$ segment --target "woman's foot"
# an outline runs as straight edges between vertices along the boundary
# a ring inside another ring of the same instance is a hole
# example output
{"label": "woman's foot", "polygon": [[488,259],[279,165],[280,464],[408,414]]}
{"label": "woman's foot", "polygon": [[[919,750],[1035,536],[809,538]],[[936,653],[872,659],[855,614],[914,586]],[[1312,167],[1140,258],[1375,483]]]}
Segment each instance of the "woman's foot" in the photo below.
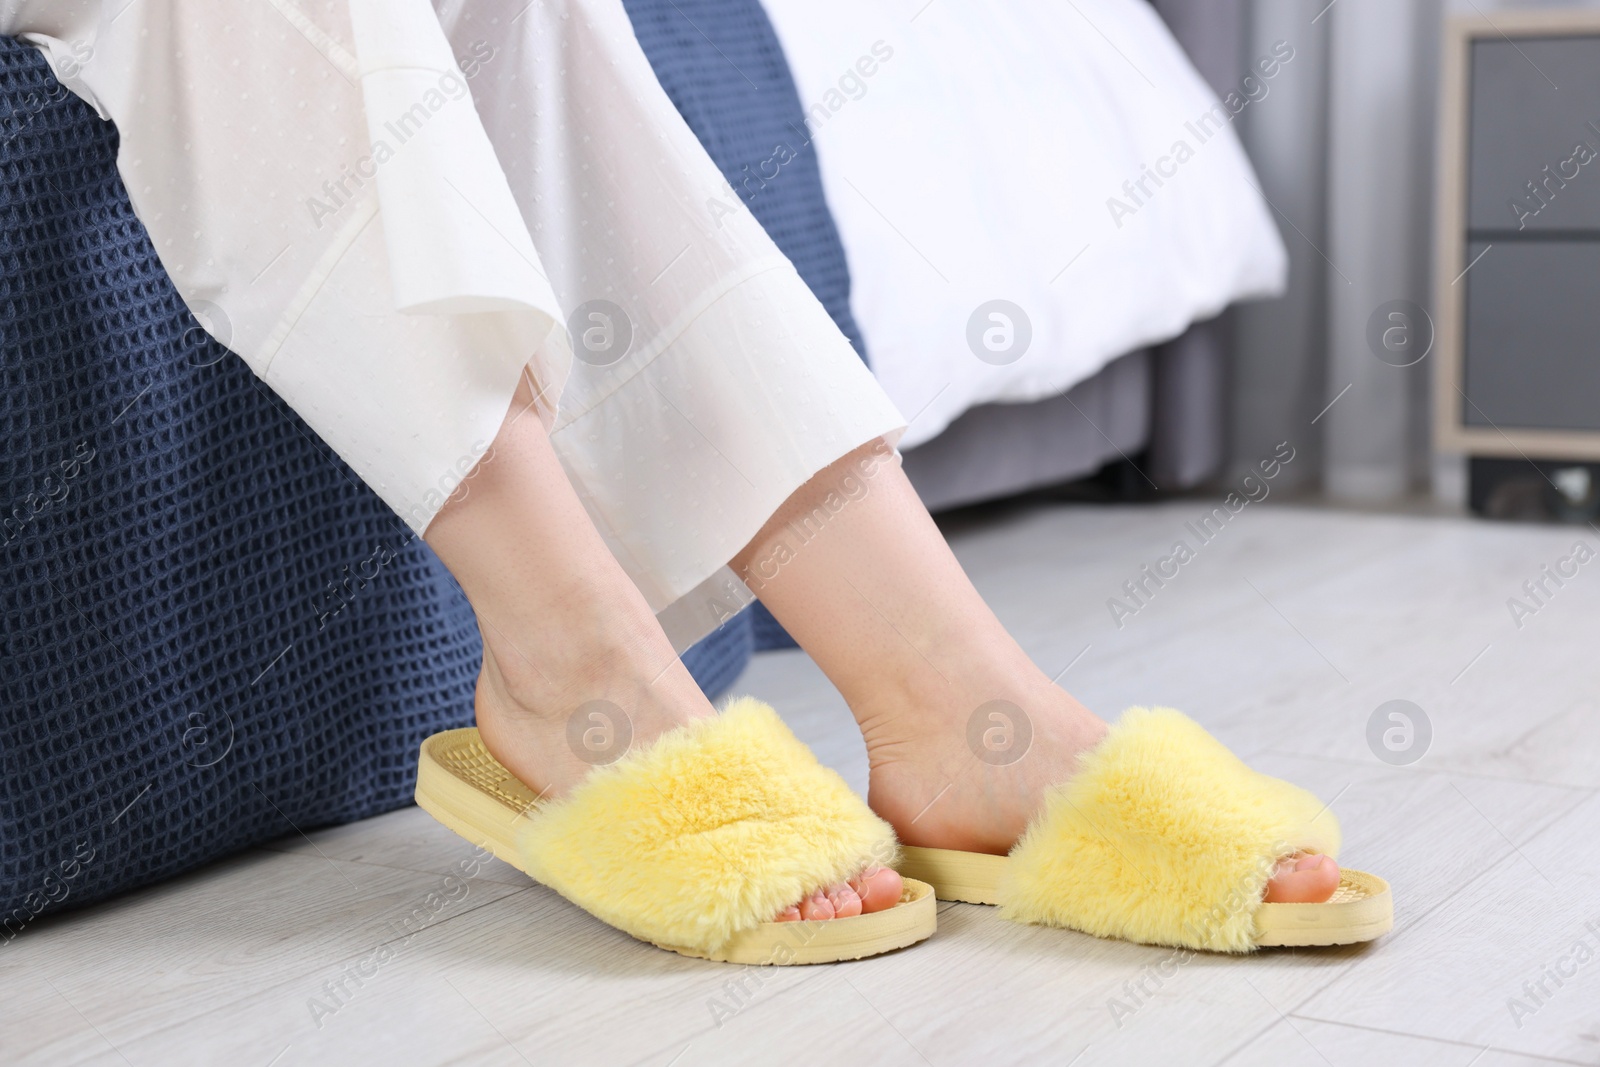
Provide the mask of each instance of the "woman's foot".
{"label": "woman's foot", "polygon": [[[549,677],[560,657],[550,654],[548,638],[540,649],[547,674],[536,672],[504,635],[488,634],[476,694],[476,720],[485,746],[498,761],[541,797],[565,796],[593,767],[613,762],[630,750],[651,744],[659,735],[716,713],[680,661],[654,673],[627,647],[591,652],[573,661],[566,672],[582,680],[554,686]],[[895,871],[871,864],[851,880],[822,887],[774,917],[774,921],[826,920],[876,912],[894,906],[901,897],[902,879]]]}
{"label": "woman's foot", "polygon": [[[825,468],[790,497],[731,564],[844,695],[864,733],[870,761],[869,805],[892,825],[903,844],[1006,854],[1043,804],[1047,791],[1072,777],[1078,756],[1100,742],[1108,727],[1039,671],[973,587],[885,441],[872,441]],[[1327,900],[1339,883],[1336,864],[1292,861],[1268,886],[1268,900]]]}
{"label": "woman's foot", "polygon": [[[853,708],[867,743],[870,765],[869,805],[894,828],[902,844],[1000,854],[1007,853],[1044,802],[1046,791],[1072,777],[1080,754],[1098,745],[1109,726],[1037,671],[1018,650],[1001,649],[985,655],[958,653],[937,657],[943,678],[922,672],[893,691],[858,700]],[[1330,857],[1297,854],[1283,859],[1264,893],[1266,902],[1320,902],[1332,897],[1339,883],[1339,867]]]}
{"label": "woman's foot", "polygon": [[[635,583],[622,570],[585,511],[543,428],[531,378],[525,376],[492,448],[430,524],[425,537],[464,589],[479,620],[485,653],[475,695],[476,720],[485,747],[505,767],[540,797],[563,797],[595,767],[607,764],[671,731],[715,712],[672,648]],[[893,872],[866,868],[851,882],[825,886],[781,915],[817,919],[883,910],[900,900],[900,878]]]}

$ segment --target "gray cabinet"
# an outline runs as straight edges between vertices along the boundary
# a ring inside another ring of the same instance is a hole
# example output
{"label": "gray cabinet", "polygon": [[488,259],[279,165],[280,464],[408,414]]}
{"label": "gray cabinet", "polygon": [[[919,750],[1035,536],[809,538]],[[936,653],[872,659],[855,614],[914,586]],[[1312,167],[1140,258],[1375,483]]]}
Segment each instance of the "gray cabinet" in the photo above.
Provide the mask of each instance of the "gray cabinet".
{"label": "gray cabinet", "polygon": [[[1469,457],[1473,508],[1489,514],[1551,513],[1585,520],[1600,517],[1600,10],[1499,10],[1448,21],[1444,38],[1435,277],[1434,431],[1437,447]],[[1501,506],[1519,496],[1532,506]]]}
{"label": "gray cabinet", "polygon": [[1435,275],[1435,436],[1438,448],[1475,457],[1600,462],[1600,10],[1504,11],[1449,20],[1444,37]]}

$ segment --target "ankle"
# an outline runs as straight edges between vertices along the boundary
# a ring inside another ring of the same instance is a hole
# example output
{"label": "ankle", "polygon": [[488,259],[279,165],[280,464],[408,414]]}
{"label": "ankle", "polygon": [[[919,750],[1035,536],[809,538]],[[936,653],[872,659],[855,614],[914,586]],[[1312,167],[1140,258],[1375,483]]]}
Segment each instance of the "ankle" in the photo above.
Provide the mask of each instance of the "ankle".
{"label": "ankle", "polygon": [[521,656],[511,665],[493,649],[506,641],[486,635],[484,660],[475,692],[476,721],[485,747],[503,765],[540,795],[561,796],[595,767],[609,764],[673,729],[715,712],[684,665],[666,648],[664,669],[632,643],[605,642],[553,659],[542,659],[538,668]]}
{"label": "ankle", "polygon": [[523,643],[491,631],[484,634],[483,663],[479,681],[480,692],[486,690],[498,708],[517,717],[538,720],[555,720],[569,714],[576,705],[592,699],[614,699],[620,693],[649,684],[650,677],[642,663],[642,657],[625,648],[596,644],[580,648],[555,647],[548,643],[529,649]]}
{"label": "ankle", "polygon": [[963,730],[968,720],[984,706],[1001,701],[1047,717],[1093,720],[1093,715],[1067,693],[1052,683],[1008,636],[1002,641],[980,642],[969,638],[937,646],[903,670],[884,670],[842,689],[863,730],[889,730],[893,724],[895,733]]}

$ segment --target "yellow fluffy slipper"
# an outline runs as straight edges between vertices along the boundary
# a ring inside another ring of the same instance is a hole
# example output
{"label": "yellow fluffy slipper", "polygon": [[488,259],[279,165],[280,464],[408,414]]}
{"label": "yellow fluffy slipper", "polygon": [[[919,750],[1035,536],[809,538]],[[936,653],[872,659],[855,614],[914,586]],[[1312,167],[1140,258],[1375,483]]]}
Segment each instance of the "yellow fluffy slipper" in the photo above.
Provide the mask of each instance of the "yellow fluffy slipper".
{"label": "yellow fluffy slipper", "polygon": [[1017,921],[1067,927],[1099,936],[1152,944],[1237,953],[1268,946],[1312,946],[1346,944],[1375,939],[1393,927],[1392,897],[1386,881],[1373,875],[1345,869],[1333,898],[1320,904],[1262,903],[1261,897],[1279,859],[1297,851],[1337,856],[1340,839],[1336,818],[1315,796],[1284,781],[1253,771],[1195,722],[1175,710],[1134,708],[1127,711],[1101,744],[1081,757],[1077,775],[1053,792],[1008,857],[904,846],[901,875],[931,883],[939,899],[1001,905],[1001,915]]}
{"label": "yellow fluffy slipper", "polygon": [[685,955],[740,964],[773,965],[832,962],[874,955],[922,941],[935,931],[936,905],[931,887],[906,878],[900,903],[881,912],[821,921],[775,923],[766,921],[823,886],[847,880],[870,862],[892,867],[897,854],[893,833],[834,772],[822,766],[768,705],[743,697],[715,717],[693,723],[590,773],[568,796],[544,802],[488,754],[475,729],[453,730],[430,737],[422,746],[416,792],[417,804],[450,829],[542,882],[597,918],[642,940]]}

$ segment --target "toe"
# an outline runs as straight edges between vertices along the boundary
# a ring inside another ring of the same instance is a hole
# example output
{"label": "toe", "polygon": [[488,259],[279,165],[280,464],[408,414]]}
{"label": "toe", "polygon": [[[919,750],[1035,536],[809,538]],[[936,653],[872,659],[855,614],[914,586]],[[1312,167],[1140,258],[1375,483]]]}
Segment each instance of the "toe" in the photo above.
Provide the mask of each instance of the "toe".
{"label": "toe", "polygon": [[1340,875],[1338,866],[1332,858],[1325,855],[1297,854],[1281,861],[1274,876],[1268,883],[1264,898],[1266,903],[1313,903],[1326,901],[1333,895],[1339,885]]}
{"label": "toe", "polygon": [[799,905],[801,917],[809,921],[826,920],[834,917],[833,906],[826,894],[819,890]]}
{"label": "toe", "polygon": [[863,913],[872,913],[888,909],[898,903],[901,897],[903,882],[901,876],[891,869],[879,867],[869,867],[850,883],[860,900]]}
{"label": "toe", "polygon": [[896,871],[872,865],[847,883],[836,883],[820,889],[804,900],[785,909],[772,920],[776,922],[810,921],[849,917],[884,910],[898,903],[902,892],[902,879]]}
{"label": "toe", "polygon": [[843,882],[827,887],[825,892],[833,908],[835,918],[844,918],[862,914],[862,901],[853,887]]}

